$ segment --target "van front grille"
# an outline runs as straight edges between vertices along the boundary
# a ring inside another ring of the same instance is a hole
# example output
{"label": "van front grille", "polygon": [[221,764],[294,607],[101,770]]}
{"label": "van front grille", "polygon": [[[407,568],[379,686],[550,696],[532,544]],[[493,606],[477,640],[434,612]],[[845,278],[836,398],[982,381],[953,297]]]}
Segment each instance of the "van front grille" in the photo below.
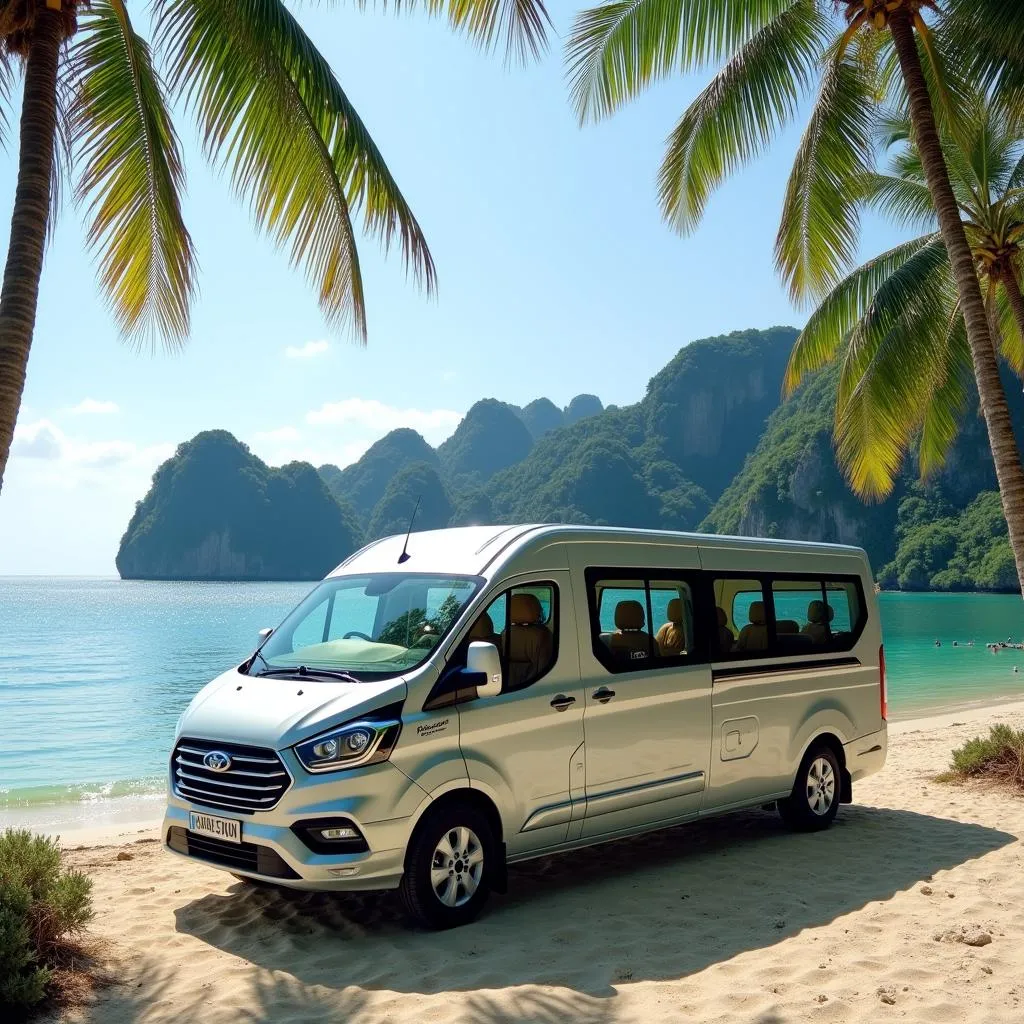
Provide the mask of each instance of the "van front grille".
{"label": "van front grille", "polygon": [[[277,753],[270,749],[182,737],[172,755],[172,772],[174,789],[177,795],[190,802],[240,813],[248,813],[273,809],[290,786],[291,778]],[[207,762],[208,755],[215,752],[227,756],[228,768],[214,771]]]}

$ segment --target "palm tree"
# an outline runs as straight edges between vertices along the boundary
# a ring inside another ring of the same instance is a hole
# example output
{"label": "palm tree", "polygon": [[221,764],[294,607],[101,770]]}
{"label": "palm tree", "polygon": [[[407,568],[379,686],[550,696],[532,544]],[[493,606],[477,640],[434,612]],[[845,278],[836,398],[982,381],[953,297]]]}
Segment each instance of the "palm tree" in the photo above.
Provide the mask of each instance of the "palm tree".
{"label": "palm tree", "polygon": [[[955,92],[944,77],[932,24],[956,41],[961,65],[973,53],[970,32],[970,4],[957,0],[937,14],[938,0],[609,0],[578,15],[567,48],[571,94],[581,121],[610,114],[652,82],[673,72],[694,70],[711,61],[725,61],[720,71],[687,109],[670,135],[658,181],[663,216],[680,232],[690,232],[699,221],[711,192],[731,173],[763,150],[799,109],[801,100],[817,86],[816,100],[790,176],[776,248],[777,264],[795,299],[803,301],[826,294],[854,261],[858,236],[858,197],[849,184],[870,170],[872,112],[880,102],[894,97],[906,106],[958,296],[1020,582],[1024,591],[1024,472],[1013,431],[974,261],[940,144],[936,106],[951,123],[956,117]],[[1001,69],[990,52],[988,70],[994,81]],[[1005,19],[1024,26],[1024,10]]]}
{"label": "palm tree", "polygon": [[[387,248],[397,242],[406,268],[429,293],[435,286],[435,268],[422,232],[368,131],[328,65],[282,0],[153,0],[154,45],[163,60],[164,77],[157,71],[153,49],[130,21],[127,0],[0,0],[0,127],[4,125],[18,64],[24,72],[17,185],[0,302],[0,487],[13,438],[33,332],[45,242],[63,176],[76,171],[75,196],[86,205],[90,221],[87,244],[98,256],[100,282],[120,328],[130,340],[179,344],[187,337],[196,270],[195,252],[180,210],[184,176],[180,146],[168,109],[168,93],[178,96],[197,118],[208,159],[229,172],[234,191],[248,202],[258,225],[304,269],[331,327],[351,327],[362,341],[366,336],[365,302],[352,217],[361,214],[364,228]],[[504,41],[510,54],[524,58],[543,49],[548,21],[543,0],[425,0],[421,5],[485,47]]]}
{"label": "palm tree", "polygon": [[[958,430],[966,404],[972,364],[958,293],[916,147],[912,144],[909,120],[903,112],[880,118],[877,135],[883,151],[891,154],[885,173],[865,173],[859,182],[864,201],[903,226],[916,228],[925,233],[874,258],[845,277],[820,303],[796,342],[786,374],[784,389],[791,394],[804,375],[840,358],[835,430],[838,456],[854,491],[866,499],[878,500],[890,494],[909,449],[917,442],[922,477],[941,466]],[[1024,374],[1024,304],[1019,283],[1024,257],[1024,144],[1011,128],[1005,111],[978,97],[964,109],[958,140],[944,133],[942,141],[954,191],[984,293],[989,322],[1005,359],[1018,374]]]}

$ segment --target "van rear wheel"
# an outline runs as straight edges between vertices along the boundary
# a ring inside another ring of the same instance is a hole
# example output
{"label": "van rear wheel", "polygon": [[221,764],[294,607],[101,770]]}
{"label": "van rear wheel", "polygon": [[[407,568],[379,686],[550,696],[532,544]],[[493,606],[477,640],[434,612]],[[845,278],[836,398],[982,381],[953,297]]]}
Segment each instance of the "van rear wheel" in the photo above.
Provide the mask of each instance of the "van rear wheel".
{"label": "van rear wheel", "polygon": [[498,848],[490,826],[485,816],[470,804],[450,803],[427,813],[416,829],[409,847],[400,892],[405,909],[415,921],[425,927],[437,930],[455,927],[468,923],[477,917],[488,897],[498,860]]}
{"label": "van rear wheel", "polygon": [[828,827],[834,820],[838,812],[841,793],[841,776],[838,758],[831,746],[823,743],[809,749],[802,762],[791,794],[788,798],[778,801],[778,810],[784,822],[795,831],[817,831]]}

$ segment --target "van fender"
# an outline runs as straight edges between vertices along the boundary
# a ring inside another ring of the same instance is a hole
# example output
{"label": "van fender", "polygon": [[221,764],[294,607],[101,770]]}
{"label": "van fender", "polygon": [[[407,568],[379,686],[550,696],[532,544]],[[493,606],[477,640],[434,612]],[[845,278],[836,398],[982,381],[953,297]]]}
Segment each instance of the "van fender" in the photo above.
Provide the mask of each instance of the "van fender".
{"label": "van fender", "polygon": [[[834,736],[841,746],[845,746],[856,734],[854,723],[836,701],[829,698],[824,698],[813,706],[793,734],[789,750],[789,775],[795,780],[797,771],[807,751],[816,740],[825,735]],[[845,769],[845,754],[840,750],[840,758]]]}
{"label": "van fender", "polygon": [[466,776],[451,780],[437,787],[424,797],[410,816],[408,834],[411,837],[423,816],[441,799],[449,794],[460,793],[482,793],[495,807],[502,823],[502,840],[508,837],[508,820],[503,812],[502,806],[493,790],[488,787],[477,784],[475,780],[471,782]]}

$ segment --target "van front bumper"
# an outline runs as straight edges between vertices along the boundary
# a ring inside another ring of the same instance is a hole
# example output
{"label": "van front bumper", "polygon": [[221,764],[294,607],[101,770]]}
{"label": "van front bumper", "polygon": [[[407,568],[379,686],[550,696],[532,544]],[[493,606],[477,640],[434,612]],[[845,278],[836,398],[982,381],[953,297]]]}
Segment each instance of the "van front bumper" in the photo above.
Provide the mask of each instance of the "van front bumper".
{"label": "van front bumper", "polygon": [[[320,891],[368,891],[394,889],[399,885],[404,871],[405,852],[414,821],[413,810],[426,795],[395,768],[385,763],[357,772],[345,773],[349,778],[296,776],[295,781],[273,810],[244,814],[185,800],[171,788],[161,833],[163,845],[167,851],[237,874],[297,889]],[[321,852],[331,844],[316,841],[306,829],[292,827],[315,821],[317,827],[353,825],[365,841],[357,850],[339,848],[338,852]],[[193,811],[241,822],[241,843],[205,837],[189,831],[189,813]],[[376,820],[383,793],[389,796],[390,809],[409,810],[409,815]],[[404,789],[407,800],[394,801],[395,793]]]}

